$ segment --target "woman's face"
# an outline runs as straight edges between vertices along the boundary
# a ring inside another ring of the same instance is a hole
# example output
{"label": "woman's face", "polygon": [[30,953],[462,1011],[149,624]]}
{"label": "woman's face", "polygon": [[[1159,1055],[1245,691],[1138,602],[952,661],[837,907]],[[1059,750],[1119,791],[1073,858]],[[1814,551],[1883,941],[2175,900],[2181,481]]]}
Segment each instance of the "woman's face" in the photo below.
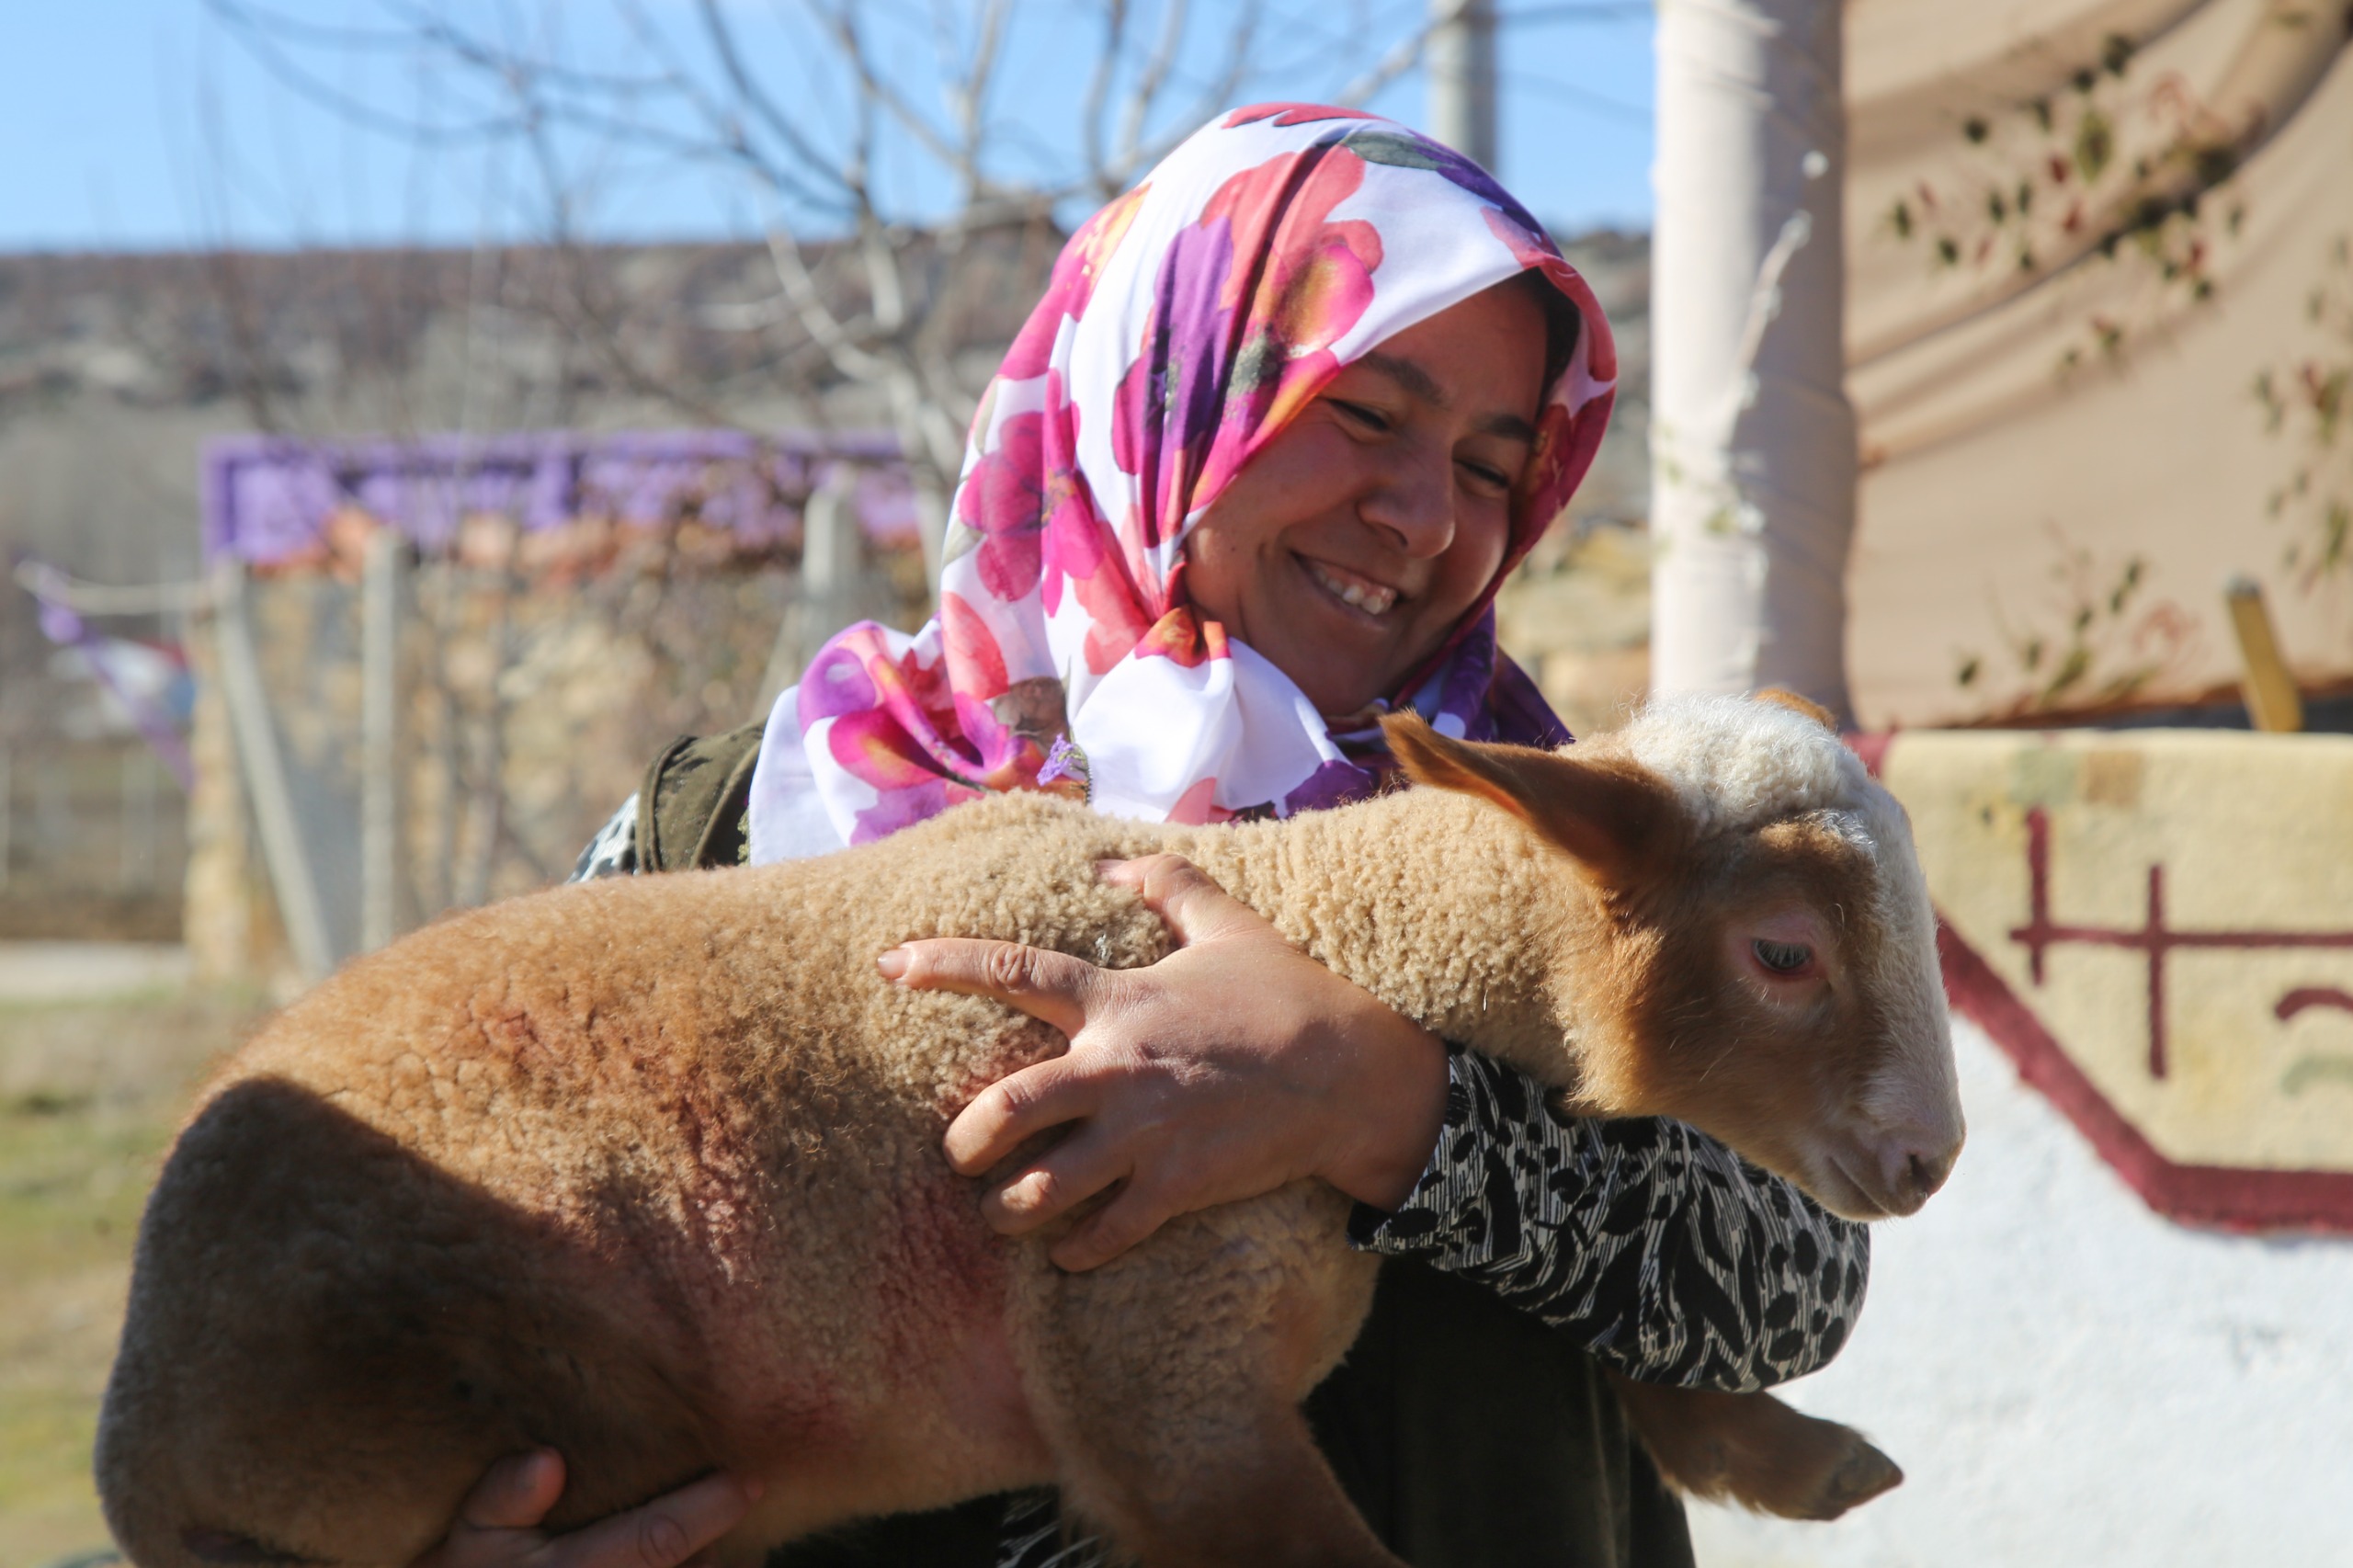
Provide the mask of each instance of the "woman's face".
{"label": "woman's face", "polygon": [[1352,364],[1245,466],[1187,538],[1190,601],[1290,676],[1324,714],[1341,717],[1389,693],[1446,639],[1497,573],[1507,547],[1512,497],[1532,454],[1546,346],[1543,312],[1519,285],[1500,283],[1390,337]]}

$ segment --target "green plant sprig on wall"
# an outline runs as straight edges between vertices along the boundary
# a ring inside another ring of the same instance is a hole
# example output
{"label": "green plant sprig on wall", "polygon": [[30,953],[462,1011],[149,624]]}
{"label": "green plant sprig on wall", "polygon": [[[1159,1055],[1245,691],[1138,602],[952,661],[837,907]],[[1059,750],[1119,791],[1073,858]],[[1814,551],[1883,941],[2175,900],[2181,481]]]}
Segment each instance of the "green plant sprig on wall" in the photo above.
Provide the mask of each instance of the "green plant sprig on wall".
{"label": "green plant sprig on wall", "polygon": [[1955,652],[1953,687],[1982,699],[1987,720],[2010,720],[2054,712],[2104,709],[2128,703],[2187,656],[2199,629],[2194,618],[2173,601],[2149,598],[2150,567],[2141,555],[2102,563],[2086,549],[2072,545],[2055,524],[2049,530],[2055,557],[2046,571],[2053,590],[2045,612],[2024,625],[2014,624],[1997,599],[1992,610],[2000,646],[1993,653],[1969,648]]}
{"label": "green plant sprig on wall", "polygon": [[2332,242],[2323,273],[2305,301],[2315,352],[2287,365],[2265,369],[2256,376],[2253,391],[2271,432],[2296,441],[2297,458],[2288,478],[2267,497],[2267,512],[2272,519],[2299,522],[2283,549],[2282,562],[2307,589],[2343,572],[2353,560],[2353,235],[2340,235]]}
{"label": "green plant sprig on wall", "polygon": [[[1963,118],[1956,131],[1972,151],[1966,171],[1941,186],[1924,177],[1887,209],[1881,226],[1899,242],[1922,245],[1932,272],[1965,268],[2019,288],[2087,256],[2143,266],[2157,290],[2148,315],[2175,301],[2204,302],[2214,291],[2212,263],[2221,241],[2239,234],[2244,206],[2214,199],[2240,166],[2239,133],[2169,72],[2144,82],[2134,71],[2138,49],[2131,39],[2112,33],[2096,59],[2070,71],[2065,88],[1995,112]],[[2114,313],[2088,315],[2081,337],[2062,349],[2054,369],[2061,374],[2116,357],[2141,324]],[[2125,129],[2137,119],[2154,120],[2159,129],[2153,150],[2127,156]]]}

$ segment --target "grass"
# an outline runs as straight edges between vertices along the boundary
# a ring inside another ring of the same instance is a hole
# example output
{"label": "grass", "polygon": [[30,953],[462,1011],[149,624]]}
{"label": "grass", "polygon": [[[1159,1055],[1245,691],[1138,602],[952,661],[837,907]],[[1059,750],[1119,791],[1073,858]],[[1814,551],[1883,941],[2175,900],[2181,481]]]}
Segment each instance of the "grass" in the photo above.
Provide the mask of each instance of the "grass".
{"label": "grass", "polygon": [[88,1471],[97,1405],[119,1327],[138,1213],[189,1092],[208,1062],[242,1038],[258,1014],[249,999],[222,996],[136,996],[99,1002],[0,1007],[0,1568],[39,1568],[107,1544]]}

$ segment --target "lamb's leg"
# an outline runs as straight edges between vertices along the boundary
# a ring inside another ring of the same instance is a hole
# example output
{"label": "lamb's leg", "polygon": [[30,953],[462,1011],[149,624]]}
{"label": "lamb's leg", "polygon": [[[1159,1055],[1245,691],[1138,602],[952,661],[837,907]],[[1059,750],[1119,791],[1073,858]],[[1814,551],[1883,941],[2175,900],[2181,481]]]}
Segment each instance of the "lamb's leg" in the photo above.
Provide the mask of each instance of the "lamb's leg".
{"label": "lamb's leg", "polygon": [[[1295,1409],[1237,1409],[1213,1418],[1197,1410],[1180,1433],[1153,1423],[1121,1422],[1108,1408],[1096,1408],[1073,1424],[1063,1481],[1063,1511],[1080,1529],[1097,1529],[1147,1568],[1404,1568],[1401,1561],[1385,1550],[1352,1506]],[[1247,1398],[1245,1390],[1224,1390],[1227,1398]]]}
{"label": "lamb's leg", "polygon": [[1315,1446],[1297,1403],[1350,1344],[1369,1305],[1374,1266],[1340,1244],[1327,1193],[1287,1193],[1175,1221],[1136,1252],[1085,1275],[1040,1270],[1026,1281],[1021,1354],[1038,1422],[1055,1455],[1066,1515],[1151,1568],[1403,1568],[1358,1516]]}
{"label": "lamb's leg", "polygon": [[1899,1467],[1859,1433],[1845,1426],[1804,1415],[1768,1393],[1737,1394],[1643,1384],[1613,1373],[1609,1377],[1632,1426],[1665,1476],[1679,1489],[1703,1499],[1736,1502],[1756,1510],[1795,1519],[1829,1520],[1893,1488],[1904,1479]]}

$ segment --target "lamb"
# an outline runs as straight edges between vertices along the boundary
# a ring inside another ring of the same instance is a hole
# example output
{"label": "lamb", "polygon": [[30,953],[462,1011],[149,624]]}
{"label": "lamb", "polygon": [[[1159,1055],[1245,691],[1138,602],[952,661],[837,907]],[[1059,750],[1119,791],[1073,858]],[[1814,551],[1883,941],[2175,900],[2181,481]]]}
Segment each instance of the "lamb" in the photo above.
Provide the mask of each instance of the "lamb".
{"label": "lamb", "polygon": [[[1914,1210],[1944,1178],[1963,1134],[1930,911],[1902,810],[1823,724],[1783,705],[1716,697],[1655,701],[1621,733],[1556,752],[1468,744],[1393,717],[1391,744],[1419,787],[1331,812],[1208,829],[1118,821],[1037,794],[989,799],[855,851],[785,866],[588,883],[449,918],[347,968],[291,1006],[210,1083],[169,1157],[141,1227],[128,1321],[103,1407],[97,1469],[110,1527],[144,1568],[226,1563],[404,1564],[436,1541],[468,1487],[496,1457],[541,1443],[565,1453],[570,1482],[551,1525],[585,1523],[719,1466],[766,1483],[756,1509],[721,1547],[727,1562],[847,1519],[1052,1483],[1071,1511],[1147,1564],[1398,1565],[1350,1507],[1311,1441],[1297,1405],[1347,1351],[1369,1304],[1377,1262],[1345,1244],[1346,1199],[1313,1181],[1184,1218],[1099,1270],[1063,1275],[1045,1256],[1056,1233],[998,1239],[938,1151],[945,1123],[985,1083],[1063,1048],[1060,1035],[991,1001],[886,984],[873,956],[921,935],[1002,936],[1125,968],[1164,956],[1168,933],[1132,892],[1097,881],[1097,860],[1182,854],[1315,957],[1436,1032],[1539,1074],[1575,1114],[1680,1116],[1855,1219]],[[1672,1474],[1801,1513],[1892,1484],[1893,1468],[1851,1434],[1766,1399],[1629,1390],[1631,1411]]]}

